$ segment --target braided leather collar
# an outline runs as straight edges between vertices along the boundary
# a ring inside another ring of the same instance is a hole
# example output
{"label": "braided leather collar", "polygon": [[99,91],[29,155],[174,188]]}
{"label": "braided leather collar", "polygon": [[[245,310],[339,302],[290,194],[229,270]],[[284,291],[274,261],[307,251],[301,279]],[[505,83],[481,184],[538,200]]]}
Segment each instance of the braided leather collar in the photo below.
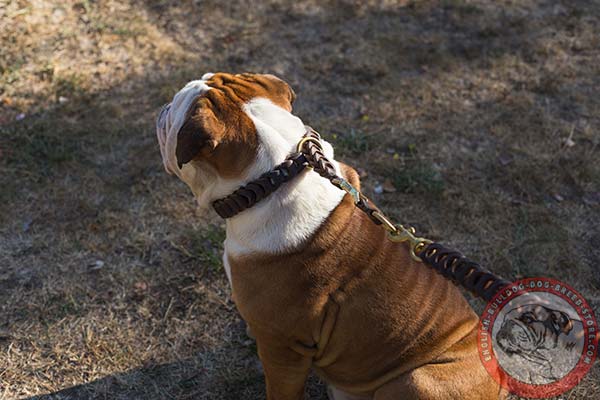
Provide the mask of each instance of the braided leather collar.
{"label": "braided leather collar", "polygon": [[[285,183],[290,181],[297,176],[306,168],[311,164],[305,155],[304,151],[310,148],[312,154],[319,153],[323,156],[318,146],[313,142],[305,142],[302,151],[298,151],[291,154],[280,164],[271,170],[263,174],[258,178],[239,188],[229,195],[223,198],[214,201],[212,205],[218,215],[225,219],[230,218],[247,209],[253,206],[271,194]],[[306,127],[306,131],[304,138],[313,138],[318,141],[320,138],[319,134],[310,127]],[[331,164],[331,170],[335,172],[335,170]]]}

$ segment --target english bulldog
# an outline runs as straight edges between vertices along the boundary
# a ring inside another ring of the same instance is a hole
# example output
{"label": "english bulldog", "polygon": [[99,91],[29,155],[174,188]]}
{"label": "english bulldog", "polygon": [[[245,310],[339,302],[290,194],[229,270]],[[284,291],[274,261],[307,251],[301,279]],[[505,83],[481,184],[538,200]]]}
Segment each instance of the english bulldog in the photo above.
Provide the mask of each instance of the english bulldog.
{"label": "english bulldog", "polygon": [[[336,400],[347,399],[397,400],[402,399],[496,399],[503,396],[499,386],[486,372],[479,359],[476,343],[478,318],[458,289],[431,268],[413,260],[405,246],[387,241],[385,231],[354,206],[353,199],[308,168],[261,202],[227,220],[223,260],[235,304],[255,337],[266,380],[267,400],[295,400],[303,398],[305,381],[311,368],[328,383],[330,396]],[[164,167],[188,185],[201,207],[205,207],[273,168],[293,152],[305,132],[305,124],[291,112],[295,94],[287,83],[272,75],[211,73],[188,83],[161,112],[157,120],[157,131]],[[352,167],[333,161],[336,172],[360,189],[359,177]],[[324,154],[331,160],[335,158],[331,145],[323,141]]]}
{"label": "english bulldog", "polygon": [[499,348],[506,356],[497,351],[498,359],[505,371],[522,382],[539,385],[551,383],[559,380],[572,370],[579,360],[584,346],[584,331],[582,322],[571,318],[563,311],[536,304],[525,304],[514,308],[505,315],[495,339]]}

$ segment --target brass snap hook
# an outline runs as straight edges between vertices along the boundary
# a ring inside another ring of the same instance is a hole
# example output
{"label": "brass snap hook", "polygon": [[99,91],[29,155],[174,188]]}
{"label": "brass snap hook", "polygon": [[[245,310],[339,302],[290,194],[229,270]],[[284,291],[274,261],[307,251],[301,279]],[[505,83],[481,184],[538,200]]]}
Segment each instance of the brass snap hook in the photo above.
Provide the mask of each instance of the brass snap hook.
{"label": "brass snap hook", "polygon": [[388,231],[388,237],[391,241],[396,242],[408,242],[410,250],[410,254],[413,259],[422,263],[422,259],[417,255],[429,244],[433,241],[424,238],[415,236],[415,230],[413,227],[409,227],[408,229],[401,225],[399,225],[395,231]]}
{"label": "brass snap hook", "polygon": [[361,200],[361,193],[355,188],[346,180],[338,177],[331,180],[331,181],[334,185],[343,190],[351,195],[355,204],[358,204]]}

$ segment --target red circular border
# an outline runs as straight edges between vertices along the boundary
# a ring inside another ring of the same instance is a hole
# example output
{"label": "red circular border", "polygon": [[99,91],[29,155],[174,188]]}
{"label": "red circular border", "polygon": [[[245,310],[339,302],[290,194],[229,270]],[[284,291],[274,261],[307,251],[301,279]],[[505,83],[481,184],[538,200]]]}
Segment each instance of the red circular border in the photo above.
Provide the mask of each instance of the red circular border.
{"label": "red circular border", "polygon": [[[500,385],[511,393],[524,397],[533,398],[547,398],[559,395],[576,386],[589,371],[593,365],[598,352],[598,342],[599,338],[598,327],[593,310],[579,293],[563,282],[549,278],[527,278],[516,281],[500,290],[486,306],[480,319],[478,334],[478,350],[481,361],[487,371]],[[512,377],[503,370],[496,359],[491,338],[492,329],[499,310],[503,308],[511,300],[523,294],[535,292],[547,292],[557,295],[572,306],[582,320],[585,337],[585,341],[582,354],[577,364],[568,374],[558,381],[550,384],[538,385],[524,383]],[[578,307],[570,298],[555,290],[556,285],[560,285],[573,293],[583,303]],[[511,292],[510,296],[498,305],[497,310],[492,314],[488,312],[501,296],[505,295],[509,287]],[[490,359],[486,360],[483,353],[482,342],[483,332],[486,332]],[[530,288],[525,284],[534,281],[549,282],[549,288],[539,287]],[[593,348],[593,354],[588,365],[583,362],[586,356],[586,352],[591,344]],[[587,309],[591,318],[592,325],[588,325],[582,314],[581,309]],[[490,315],[489,325],[489,333],[484,326],[484,319],[485,315]],[[520,284],[524,284],[524,289],[519,289]],[[590,337],[590,331],[592,326],[594,330]],[[516,293],[511,289],[516,286]]]}

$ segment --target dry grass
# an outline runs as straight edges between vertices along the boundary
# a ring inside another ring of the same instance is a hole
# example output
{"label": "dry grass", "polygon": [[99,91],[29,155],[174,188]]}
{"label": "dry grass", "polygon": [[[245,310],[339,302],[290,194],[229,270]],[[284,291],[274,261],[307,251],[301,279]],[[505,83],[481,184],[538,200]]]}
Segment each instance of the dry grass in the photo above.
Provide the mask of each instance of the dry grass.
{"label": "dry grass", "polygon": [[[433,238],[452,244],[506,277],[545,275],[562,279],[583,292],[596,311],[600,311],[600,163],[598,157],[600,118],[600,4],[596,1],[395,1],[263,2],[250,6],[245,2],[189,1],[0,1],[0,353],[0,398],[95,399],[260,399],[265,393],[253,343],[245,337],[219,262],[222,227],[218,220],[196,214],[190,192],[163,172],[153,130],[154,112],[185,82],[209,70],[273,72],[290,81],[299,94],[295,112],[336,144],[341,159],[365,170],[367,191],[388,180],[398,191],[372,197],[398,220],[412,223]],[[562,398],[575,399],[600,398],[600,369],[597,364],[584,383]],[[314,378],[308,388],[310,399],[324,399],[323,386]]]}

